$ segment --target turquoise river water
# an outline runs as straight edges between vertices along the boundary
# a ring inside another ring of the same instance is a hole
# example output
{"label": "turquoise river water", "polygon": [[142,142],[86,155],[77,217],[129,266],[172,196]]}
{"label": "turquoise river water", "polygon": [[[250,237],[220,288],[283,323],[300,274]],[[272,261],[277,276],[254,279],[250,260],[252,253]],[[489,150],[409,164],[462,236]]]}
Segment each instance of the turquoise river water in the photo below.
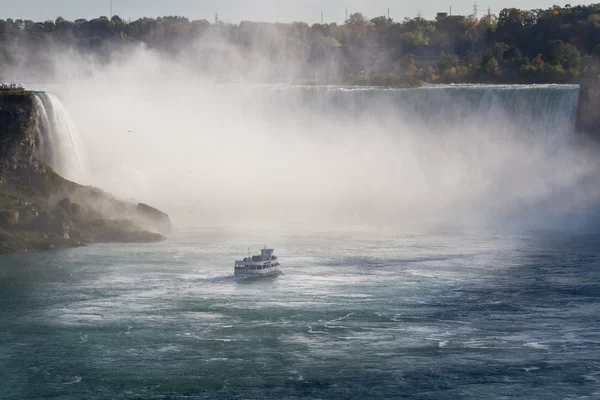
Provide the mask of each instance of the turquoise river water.
{"label": "turquoise river water", "polygon": [[0,260],[0,389],[1,399],[168,399],[357,398],[455,399],[459,398],[588,399],[600,397],[600,236],[592,234],[556,234],[481,236],[455,235],[383,235],[327,233],[282,235],[273,243],[285,273],[275,278],[240,280],[233,277],[233,260],[245,255],[249,236],[215,230],[178,231],[169,241],[155,245],[101,245],[58,252],[3,256]]}

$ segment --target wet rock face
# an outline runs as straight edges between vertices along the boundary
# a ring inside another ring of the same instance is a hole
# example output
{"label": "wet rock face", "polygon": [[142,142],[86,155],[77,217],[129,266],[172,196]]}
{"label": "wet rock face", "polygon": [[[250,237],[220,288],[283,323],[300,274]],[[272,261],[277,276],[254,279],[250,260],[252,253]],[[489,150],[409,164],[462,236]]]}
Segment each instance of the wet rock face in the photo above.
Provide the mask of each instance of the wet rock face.
{"label": "wet rock face", "polygon": [[82,228],[85,232],[83,235],[86,241],[93,242],[112,242],[135,243],[149,243],[163,241],[167,239],[162,235],[157,233],[149,232],[138,226],[136,222],[131,220],[95,220],[86,222]]}
{"label": "wet rock face", "polygon": [[64,198],[57,204],[56,209],[57,212],[61,212],[67,216],[72,219],[76,219],[81,216],[81,205],[70,201],[72,200],[68,198]]}
{"label": "wet rock face", "polygon": [[143,203],[139,203],[136,208],[137,217],[143,223],[149,227],[157,230],[163,234],[169,234],[172,230],[172,225],[169,217],[166,213],[162,212],[157,209]]}
{"label": "wet rock face", "polygon": [[52,233],[53,231],[54,221],[48,212],[44,211],[39,214],[37,218],[31,220],[29,224],[25,228],[38,232],[47,233]]}
{"label": "wet rock face", "polygon": [[35,131],[35,118],[33,94],[21,94],[17,95],[0,95],[0,180],[5,180],[1,177],[11,172],[22,170],[31,171],[37,171],[40,167],[35,155],[36,132]]}
{"label": "wet rock face", "polygon": [[39,216],[39,211],[32,207],[21,207],[19,210],[19,223],[25,225],[29,224]]}
{"label": "wet rock face", "polygon": [[19,219],[20,213],[17,211],[0,211],[0,227],[8,227],[13,226],[19,223]]}
{"label": "wet rock face", "polygon": [[597,110],[600,108],[600,77],[595,77],[593,78],[587,78],[581,82],[576,114],[576,128],[577,132],[583,133],[596,139],[600,139],[600,115]]}
{"label": "wet rock face", "polygon": [[150,206],[121,200],[99,189],[65,180],[40,158],[37,150],[39,146],[36,105],[34,94],[26,91],[0,93],[0,255],[12,252],[55,249],[101,242],[135,242],[148,243],[166,240],[165,235],[173,229],[168,215]]}

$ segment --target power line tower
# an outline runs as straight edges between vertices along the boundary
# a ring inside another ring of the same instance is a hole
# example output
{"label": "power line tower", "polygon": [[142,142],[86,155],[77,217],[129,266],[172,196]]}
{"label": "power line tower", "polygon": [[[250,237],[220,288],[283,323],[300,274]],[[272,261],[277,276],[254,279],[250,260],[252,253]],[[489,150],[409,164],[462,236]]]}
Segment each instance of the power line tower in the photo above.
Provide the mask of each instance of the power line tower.
{"label": "power line tower", "polygon": [[218,24],[219,20],[219,18],[218,13],[215,13],[215,24]]}
{"label": "power line tower", "polygon": [[491,7],[488,7],[487,12],[487,16],[491,18]]}
{"label": "power line tower", "polygon": [[420,9],[417,14],[417,18],[421,19],[422,17],[422,12],[421,14]]}
{"label": "power line tower", "polygon": [[476,2],[473,6],[473,15],[475,20],[479,19],[478,18],[478,6]]}

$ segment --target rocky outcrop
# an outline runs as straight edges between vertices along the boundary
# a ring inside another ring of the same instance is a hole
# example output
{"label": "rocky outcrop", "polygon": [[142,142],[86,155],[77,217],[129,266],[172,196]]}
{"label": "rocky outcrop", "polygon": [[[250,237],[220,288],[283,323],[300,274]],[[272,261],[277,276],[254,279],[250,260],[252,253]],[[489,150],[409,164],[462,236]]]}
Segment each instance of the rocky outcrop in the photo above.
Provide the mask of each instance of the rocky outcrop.
{"label": "rocky outcrop", "polygon": [[87,222],[81,226],[82,231],[76,233],[79,237],[89,243],[98,242],[112,242],[135,243],[139,243],[156,242],[165,240],[164,236],[158,233],[151,232],[146,230],[135,222],[130,220],[96,220]]}
{"label": "rocky outcrop", "polygon": [[62,178],[40,158],[36,150],[38,141],[37,137],[35,104],[32,92],[18,90],[14,91],[0,91],[0,253],[63,248],[102,242],[155,242],[165,240],[172,227],[168,215],[150,206],[121,200],[97,188],[80,185]]}
{"label": "rocky outcrop", "polygon": [[0,227],[10,227],[16,225],[19,221],[19,212],[17,211],[3,210],[4,211],[0,211]]}
{"label": "rocky outcrop", "polygon": [[0,190],[7,190],[9,185],[31,190],[34,187],[21,187],[27,183],[27,177],[41,176],[45,173],[44,166],[36,155],[36,132],[35,127],[36,115],[34,111],[34,102],[32,93],[21,91],[12,91],[10,92],[0,92]]}
{"label": "rocky outcrop", "polygon": [[598,111],[600,108],[600,77],[588,77],[581,80],[576,115],[576,130],[581,133],[587,134],[596,138],[600,137],[600,115]]}
{"label": "rocky outcrop", "polygon": [[141,203],[139,203],[136,208],[137,215],[140,220],[144,222],[147,226],[151,227],[155,227],[160,232],[164,234],[169,234],[172,230],[172,225],[168,215],[161,211],[148,205]]}

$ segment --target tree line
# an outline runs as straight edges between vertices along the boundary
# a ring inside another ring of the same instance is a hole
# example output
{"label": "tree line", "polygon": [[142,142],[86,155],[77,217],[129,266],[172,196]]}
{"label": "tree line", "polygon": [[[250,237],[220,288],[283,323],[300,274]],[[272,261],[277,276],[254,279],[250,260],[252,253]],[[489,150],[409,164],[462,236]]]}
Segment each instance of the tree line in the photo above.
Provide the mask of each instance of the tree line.
{"label": "tree line", "polygon": [[159,53],[179,59],[200,71],[220,71],[224,65],[240,74],[267,61],[279,71],[273,79],[295,78],[309,82],[332,83],[376,84],[398,86],[415,86],[425,82],[455,82],[558,83],[575,82],[583,76],[599,73],[600,47],[600,4],[574,6],[568,5],[532,10],[504,9],[497,14],[457,16],[440,15],[435,19],[409,18],[399,21],[383,16],[370,19],[360,13],[353,13],[343,24],[331,23],[310,25],[304,22],[284,23],[243,22],[236,24],[203,20],[189,20],[183,17],[141,18],[134,21],[126,21],[118,16],[70,21],[60,17],[53,21],[37,22],[26,20],[0,19],[0,74],[16,66],[38,64],[50,55],[48,49],[73,48],[84,54],[91,54],[107,61],[141,43]]}

